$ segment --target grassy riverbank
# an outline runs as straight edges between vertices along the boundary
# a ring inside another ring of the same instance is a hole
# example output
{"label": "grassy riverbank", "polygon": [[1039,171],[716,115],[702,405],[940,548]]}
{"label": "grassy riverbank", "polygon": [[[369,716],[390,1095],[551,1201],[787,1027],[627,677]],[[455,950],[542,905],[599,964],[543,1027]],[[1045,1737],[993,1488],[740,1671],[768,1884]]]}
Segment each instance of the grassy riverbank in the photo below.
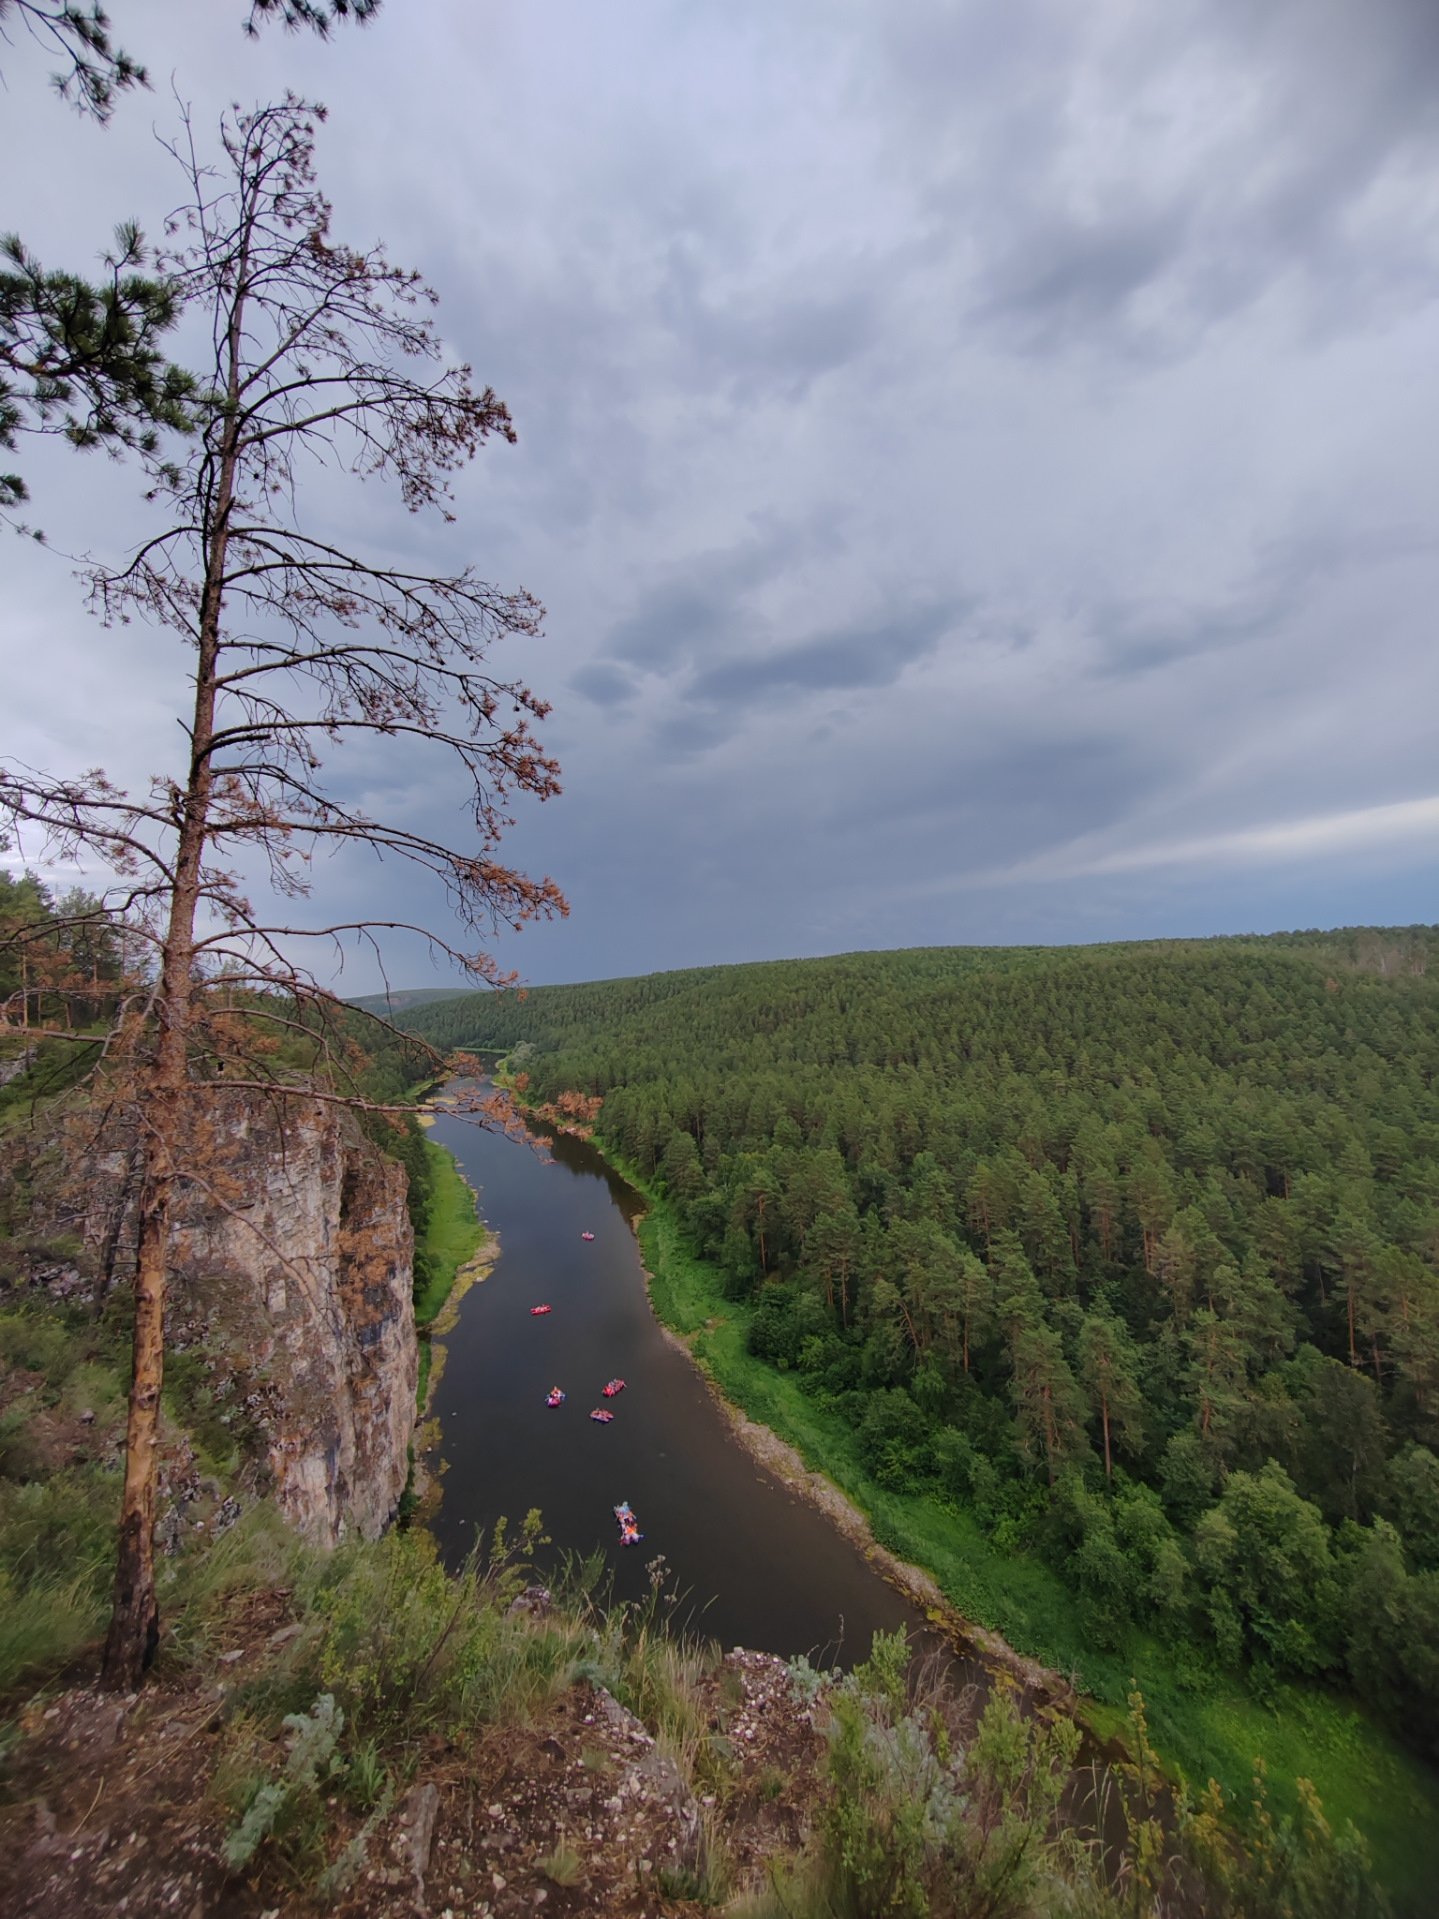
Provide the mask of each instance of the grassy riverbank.
{"label": "grassy riverbank", "polygon": [[1400,1913],[1418,1919],[1432,1912],[1433,1887],[1439,1883],[1439,1781],[1347,1696],[1321,1687],[1282,1686],[1261,1703],[1238,1677],[1196,1662],[1189,1668],[1174,1650],[1137,1634],[1120,1655],[1097,1654],[1083,1643],[1073,1596],[1054,1573],[1029,1553],[997,1551],[971,1516],[930,1499],[886,1492],[864,1472],[848,1425],[814,1406],[795,1374],[780,1372],[746,1350],[752,1308],[725,1297],[718,1270],[695,1256],[667,1203],[615,1155],[609,1156],[651,1202],[639,1229],[655,1312],[688,1342],[697,1360],[727,1399],[799,1450],[810,1468],[824,1473],[868,1515],[876,1538],[897,1555],[931,1572],[955,1606],[968,1617],[1002,1634],[1018,1650],[1077,1678],[1088,1695],[1084,1714],[1102,1737],[1121,1731],[1129,1680],[1137,1679],[1148,1706],[1150,1731],[1165,1760],[1198,1790],[1213,1776],[1231,1801],[1249,1802],[1255,1759],[1264,1760],[1273,1801],[1287,1812],[1296,1804],[1295,1778],[1311,1779],[1333,1824],[1351,1820],[1368,1839],[1377,1871]]}
{"label": "grassy riverbank", "polygon": [[421,1410],[425,1407],[432,1364],[431,1331],[449,1299],[460,1269],[476,1255],[487,1235],[478,1218],[474,1191],[462,1176],[453,1155],[426,1138],[424,1144],[432,1178],[429,1215],[422,1243],[429,1260],[425,1286],[416,1294],[415,1319],[420,1342],[418,1400]]}

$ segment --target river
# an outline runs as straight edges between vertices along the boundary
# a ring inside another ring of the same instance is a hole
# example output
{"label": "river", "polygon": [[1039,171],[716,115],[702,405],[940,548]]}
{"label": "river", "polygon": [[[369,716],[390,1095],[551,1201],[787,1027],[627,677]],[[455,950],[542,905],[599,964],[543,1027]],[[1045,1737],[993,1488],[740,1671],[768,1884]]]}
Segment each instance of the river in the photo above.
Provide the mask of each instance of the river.
{"label": "river", "polygon": [[[542,1512],[551,1555],[606,1553],[616,1599],[643,1598],[657,1554],[680,1622],[723,1644],[847,1665],[867,1654],[874,1630],[901,1627],[932,1643],[921,1616],[818,1511],[748,1455],[690,1361],[663,1333],[650,1309],[633,1223],[642,1202],[589,1145],[564,1137],[539,1152],[439,1110],[430,1137],[453,1153],[502,1249],[489,1276],[462,1299],[431,1408],[439,1423],[442,1499],[432,1525],[446,1560],[454,1565],[503,1514],[514,1527],[532,1507]],[[645,1535],[638,1547],[621,1548],[612,1508],[628,1500]],[[601,1387],[618,1375],[627,1385],[612,1401],[601,1397]],[[567,1395],[562,1407],[547,1409],[544,1395],[556,1385]],[[614,1410],[609,1426],[589,1420],[595,1406]]]}

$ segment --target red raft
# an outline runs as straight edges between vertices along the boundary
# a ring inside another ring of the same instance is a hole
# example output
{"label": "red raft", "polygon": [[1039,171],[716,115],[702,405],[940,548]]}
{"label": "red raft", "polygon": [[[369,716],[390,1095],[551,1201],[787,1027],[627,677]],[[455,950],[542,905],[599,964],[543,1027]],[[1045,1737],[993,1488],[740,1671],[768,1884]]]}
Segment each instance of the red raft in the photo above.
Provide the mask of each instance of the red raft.
{"label": "red raft", "polygon": [[541,1304],[530,1309],[531,1316],[540,1316],[549,1314],[552,1310],[551,1306],[547,1304]]}
{"label": "red raft", "polygon": [[589,1418],[593,1421],[606,1424],[614,1422],[614,1414],[606,1409],[596,1408],[591,1411]]}
{"label": "red raft", "polygon": [[604,1397],[613,1398],[625,1389],[626,1382],[621,1378],[616,1378],[611,1380],[601,1389]]}

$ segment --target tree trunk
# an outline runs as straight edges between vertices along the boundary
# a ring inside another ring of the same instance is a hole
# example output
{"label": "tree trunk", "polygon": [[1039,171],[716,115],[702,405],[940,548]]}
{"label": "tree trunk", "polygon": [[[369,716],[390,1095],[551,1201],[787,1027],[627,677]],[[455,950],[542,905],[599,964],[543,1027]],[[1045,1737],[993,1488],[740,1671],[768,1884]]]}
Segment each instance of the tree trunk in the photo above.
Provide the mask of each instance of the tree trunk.
{"label": "tree trunk", "polygon": [[163,1372],[163,1324],[166,1244],[172,1183],[160,1170],[158,1178],[148,1178],[141,1198],[141,1230],[135,1287],[134,1374],[129,1400],[124,1484],[113,1611],[105,1650],[103,1672],[107,1685],[133,1691],[153,1658],[160,1633],[155,1585],[153,1540],[156,1496],[156,1447]]}
{"label": "tree trunk", "polygon": [[145,1169],[139,1206],[133,1370],[127,1420],[125,1469],[113,1613],[104,1656],[103,1680],[109,1687],[133,1692],[154,1655],[160,1633],[153,1558],[159,1417],[163,1376],[167,1244],[177,1159],[185,1133],[187,1053],[195,915],[210,785],[207,756],[201,773],[191,773],[157,1008],[160,1029],[148,1098],[141,1098]]}
{"label": "tree trunk", "polygon": [[1112,1479],[1110,1428],[1107,1393],[1101,1393],[1102,1418],[1104,1441],[1105,1471],[1107,1480]]}
{"label": "tree trunk", "polygon": [[104,1656],[103,1679],[107,1686],[132,1692],[153,1658],[160,1634],[153,1559],[159,1415],[163,1377],[167,1241],[178,1151],[183,1138],[194,925],[209,787],[208,758],[202,776],[191,771],[157,1006],[159,1032],[147,1096],[139,1100],[144,1134],[144,1173],[139,1206],[133,1370],[127,1417],[126,1456],[113,1613]]}
{"label": "tree trunk", "polygon": [[140,1199],[133,1359],[114,1604],[103,1664],[103,1683],[112,1688],[133,1692],[154,1656],[160,1634],[153,1551],[156,1497],[158,1428],[163,1380],[167,1241],[176,1175],[187,1135],[188,1043],[194,968],[195,925],[213,785],[212,755],[217,691],[217,663],[229,528],[239,454],[238,396],[245,288],[243,262],[229,323],[229,410],[217,449],[215,502],[205,525],[206,573],[200,604],[190,767],[180,817],[168,927],[163,945],[155,1054],[139,1098],[146,1167]]}

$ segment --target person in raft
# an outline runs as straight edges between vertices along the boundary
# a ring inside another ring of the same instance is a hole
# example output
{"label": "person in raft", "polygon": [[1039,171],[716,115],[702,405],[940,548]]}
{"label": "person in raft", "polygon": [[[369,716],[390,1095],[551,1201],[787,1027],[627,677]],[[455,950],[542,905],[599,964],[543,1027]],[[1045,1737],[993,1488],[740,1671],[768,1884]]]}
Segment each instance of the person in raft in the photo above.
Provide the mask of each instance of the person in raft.
{"label": "person in raft", "polygon": [[621,1545],[629,1546],[639,1542],[644,1537],[638,1528],[636,1516],[627,1502],[623,1502],[613,1510],[621,1528]]}
{"label": "person in raft", "polygon": [[557,1386],[552,1388],[545,1398],[546,1407],[555,1408],[564,1403],[567,1395]]}

